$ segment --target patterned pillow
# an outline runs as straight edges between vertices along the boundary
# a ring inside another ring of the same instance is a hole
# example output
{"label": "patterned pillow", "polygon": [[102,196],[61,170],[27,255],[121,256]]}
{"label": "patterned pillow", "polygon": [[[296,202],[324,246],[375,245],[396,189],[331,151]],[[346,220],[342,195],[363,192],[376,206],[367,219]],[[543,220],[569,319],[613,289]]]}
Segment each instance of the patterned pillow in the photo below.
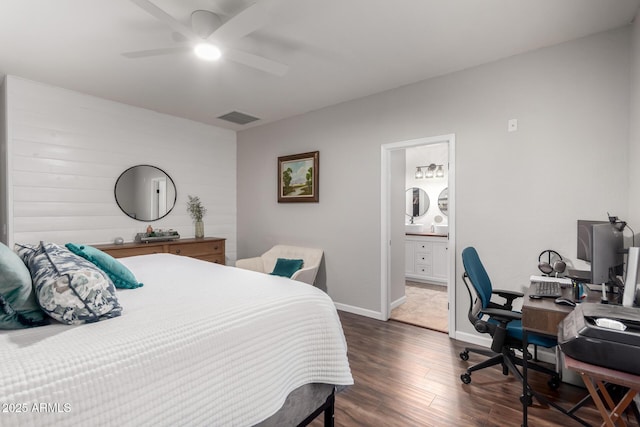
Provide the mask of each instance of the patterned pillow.
{"label": "patterned pillow", "polygon": [[122,310],[118,302],[114,285],[104,273],[89,261],[72,253],[64,247],[53,243],[45,243],[41,242],[39,246],[16,244],[15,249],[27,266],[31,274],[36,295],[39,304],[46,313],[56,320],[68,324],[77,324],[88,323],[119,316]]}

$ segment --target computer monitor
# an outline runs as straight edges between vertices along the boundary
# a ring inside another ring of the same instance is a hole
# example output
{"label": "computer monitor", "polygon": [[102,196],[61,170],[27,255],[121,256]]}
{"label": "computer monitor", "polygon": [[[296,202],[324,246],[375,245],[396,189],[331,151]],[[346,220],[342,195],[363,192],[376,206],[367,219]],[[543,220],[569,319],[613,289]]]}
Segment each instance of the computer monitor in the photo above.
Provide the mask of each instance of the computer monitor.
{"label": "computer monitor", "polygon": [[622,284],[615,277],[623,275],[624,258],[624,253],[623,234],[610,223],[592,225],[591,246],[591,283],[596,284],[608,284],[622,286]]}
{"label": "computer monitor", "polygon": [[592,245],[592,226],[598,224],[609,224],[605,221],[581,220],[577,220],[577,258],[591,263]]}

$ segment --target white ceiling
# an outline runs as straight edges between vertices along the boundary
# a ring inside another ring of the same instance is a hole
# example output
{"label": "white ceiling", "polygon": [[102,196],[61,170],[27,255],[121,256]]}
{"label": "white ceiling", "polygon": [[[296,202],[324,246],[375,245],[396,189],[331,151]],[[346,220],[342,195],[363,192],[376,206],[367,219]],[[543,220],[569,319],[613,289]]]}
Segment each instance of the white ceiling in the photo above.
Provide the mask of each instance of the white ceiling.
{"label": "white ceiling", "polygon": [[[269,0],[271,5],[268,23],[263,28],[233,43],[233,47],[264,56],[286,64],[291,68],[283,78],[228,61],[204,62],[187,53],[138,59],[124,58],[121,52],[177,46],[172,30],[128,0],[0,0],[0,74],[10,74],[169,114],[236,130],[266,123],[492,61],[516,54],[629,24],[637,12],[640,0]],[[150,0],[156,5],[188,26],[191,12],[198,9],[223,11],[231,16],[256,1],[249,0]],[[259,121],[242,127],[215,118],[234,110],[260,117]]]}

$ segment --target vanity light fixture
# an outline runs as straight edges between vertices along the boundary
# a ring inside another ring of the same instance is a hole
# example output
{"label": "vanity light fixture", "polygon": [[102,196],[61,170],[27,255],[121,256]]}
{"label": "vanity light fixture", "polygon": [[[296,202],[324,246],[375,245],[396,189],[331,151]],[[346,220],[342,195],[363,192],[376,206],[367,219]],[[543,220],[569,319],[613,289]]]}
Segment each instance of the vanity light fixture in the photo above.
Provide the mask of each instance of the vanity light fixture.
{"label": "vanity light fixture", "polygon": [[[444,172],[443,165],[437,165],[432,163],[432,164],[424,166],[417,166],[417,170],[415,174],[415,179],[430,178],[440,178],[444,177]],[[426,170],[424,173],[421,168],[425,168]]]}
{"label": "vanity light fixture", "polygon": [[427,170],[425,174],[425,178],[433,178],[435,173],[436,165],[434,164],[430,164],[432,165],[429,165]]}

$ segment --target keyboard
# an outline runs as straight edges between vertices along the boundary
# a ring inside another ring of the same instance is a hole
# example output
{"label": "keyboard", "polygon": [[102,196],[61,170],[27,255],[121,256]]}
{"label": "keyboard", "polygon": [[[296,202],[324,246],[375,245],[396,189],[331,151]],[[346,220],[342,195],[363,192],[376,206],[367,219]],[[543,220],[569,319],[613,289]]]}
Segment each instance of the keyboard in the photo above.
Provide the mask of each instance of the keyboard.
{"label": "keyboard", "polygon": [[551,282],[545,281],[543,282],[531,282],[536,287],[532,290],[531,294],[535,295],[539,297],[548,298],[557,298],[562,296],[562,290],[560,282]]}
{"label": "keyboard", "polygon": [[535,275],[530,275],[530,283],[539,282],[555,282],[560,283],[562,287],[569,287],[572,285],[572,281],[570,278],[564,277],[545,276]]}

